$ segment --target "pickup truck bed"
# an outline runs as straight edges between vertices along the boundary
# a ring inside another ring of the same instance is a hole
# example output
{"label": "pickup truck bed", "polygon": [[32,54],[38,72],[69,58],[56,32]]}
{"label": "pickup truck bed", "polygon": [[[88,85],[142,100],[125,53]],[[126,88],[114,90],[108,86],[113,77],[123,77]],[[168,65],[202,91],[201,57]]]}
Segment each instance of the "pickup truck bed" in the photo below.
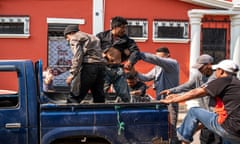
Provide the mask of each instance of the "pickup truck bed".
{"label": "pickup truck bed", "polygon": [[[56,133],[56,135],[60,136],[64,135],[66,138],[74,136],[81,136],[83,140],[85,137],[91,139],[91,137],[97,137],[106,139],[110,143],[129,144],[136,143],[138,144],[143,143],[151,143],[152,139],[158,137],[164,140],[168,140],[168,125],[167,121],[168,113],[165,107],[158,104],[151,103],[147,103],[143,104],[139,103],[139,104],[85,104],[77,105],[55,104],[41,104],[41,123],[43,138],[42,136],[43,143],[49,143],[52,139],[48,137],[48,133]],[[57,137],[52,137],[55,139]]]}
{"label": "pickup truck bed", "polygon": [[[69,137],[76,136],[69,139],[78,139],[80,134],[81,138],[79,139],[84,139],[90,141],[94,139],[102,140],[109,143],[130,144],[134,143],[138,144],[143,143],[152,143],[153,138],[159,138],[163,140],[167,141],[168,137],[168,113],[165,106],[157,103],[117,103],[116,97],[112,94],[107,97],[107,102],[103,104],[95,104],[91,102],[91,95],[88,95],[85,99],[83,103],[70,105],[66,103],[66,99],[67,93],[46,93],[51,102],[52,103],[41,104],[41,122],[43,134],[47,136],[47,133],[51,133],[57,129],[58,133],[64,134],[67,140]],[[49,143],[50,138],[42,137],[44,143]],[[44,142],[46,138],[48,141]]]}
{"label": "pickup truck bed", "polygon": [[[0,80],[8,80],[7,82],[1,85],[0,89],[3,89],[0,94],[0,143],[9,144],[153,144],[161,144],[168,143],[168,129],[169,125],[168,120],[168,113],[166,105],[153,102],[123,103],[119,102],[115,96],[110,94],[107,98],[107,102],[98,104],[92,103],[90,94],[81,104],[67,104],[66,100],[68,93],[60,92],[52,92],[44,93],[41,88],[42,80],[41,74],[42,66],[40,61],[34,65],[31,60],[0,60]],[[14,88],[8,88],[13,84]],[[13,90],[16,92],[7,92]]]}

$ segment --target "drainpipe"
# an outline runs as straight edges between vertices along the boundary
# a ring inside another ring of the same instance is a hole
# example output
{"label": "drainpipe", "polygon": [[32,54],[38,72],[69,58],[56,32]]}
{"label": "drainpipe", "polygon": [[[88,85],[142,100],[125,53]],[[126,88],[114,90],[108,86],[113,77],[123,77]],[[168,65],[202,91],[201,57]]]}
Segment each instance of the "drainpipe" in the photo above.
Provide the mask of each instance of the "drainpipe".
{"label": "drainpipe", "polygon": [[100,32],[104,31],[104,12],[105,4],[105,0],[93,0],[93,35],[95,35]]}

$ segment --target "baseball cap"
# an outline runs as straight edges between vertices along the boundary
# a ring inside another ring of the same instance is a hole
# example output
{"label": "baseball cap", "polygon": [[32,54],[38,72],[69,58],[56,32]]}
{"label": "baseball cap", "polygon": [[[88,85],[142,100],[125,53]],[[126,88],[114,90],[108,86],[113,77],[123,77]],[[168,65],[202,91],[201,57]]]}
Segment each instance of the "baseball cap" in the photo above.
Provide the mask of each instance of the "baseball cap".
{"label": "baseball cap", "polygon": [[69,25],[65,28],[64,33],[64,37],[66,37],[66,35],[72,32],[76,32],[79,31],[78,25]]}
{"label": "baseball cap", "polygon": [[213,57],[207,54],[202,54],[202,55],[198,57],[197,62],[191,67],[193,68],[200,69],[204,64],[213,63]]}
{"label": "baseball cap", "polygon": [[233,60],[227,59],[225,60],[223,60],[217,64],[216,65],[212,65],[212,69],[215,70],[219,68],[223,70],[231,73],[235,73],[236,75],[237,71],[238,73],[239,67]]}

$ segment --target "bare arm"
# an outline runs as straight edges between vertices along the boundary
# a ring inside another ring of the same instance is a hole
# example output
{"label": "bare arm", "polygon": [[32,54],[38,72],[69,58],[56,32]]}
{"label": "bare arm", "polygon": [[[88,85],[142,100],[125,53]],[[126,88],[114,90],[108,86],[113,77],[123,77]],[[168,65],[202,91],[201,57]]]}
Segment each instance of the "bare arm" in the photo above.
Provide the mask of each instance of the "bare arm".
{"label": "bare arm", "polygon": [[164,99],[160,100],[159,102],[168,104],[171,103],[175,103],[182,102],[192,99],[202,97],[206,95],[207,94],[207,90],[206,92],[205,88],[196,88],[192,90],[187,92],[184,94],[180,96],[181,95],[176,94],[172,94],[168,96]]}

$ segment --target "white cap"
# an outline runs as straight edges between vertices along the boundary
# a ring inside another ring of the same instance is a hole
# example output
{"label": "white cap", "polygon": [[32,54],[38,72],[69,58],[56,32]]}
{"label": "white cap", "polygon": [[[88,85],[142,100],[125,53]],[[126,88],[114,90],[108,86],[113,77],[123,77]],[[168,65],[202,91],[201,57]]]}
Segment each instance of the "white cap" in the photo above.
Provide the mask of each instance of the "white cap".
{"label": "white cap", "polygon": [[239,69],[238,65],[233,61],[228,59],[227,60],[223,60],[217,64],[216,65],[212,65],[212,69],[215,70],[218,68],[219,68],[225,71],[232,73],[237,73]]}

